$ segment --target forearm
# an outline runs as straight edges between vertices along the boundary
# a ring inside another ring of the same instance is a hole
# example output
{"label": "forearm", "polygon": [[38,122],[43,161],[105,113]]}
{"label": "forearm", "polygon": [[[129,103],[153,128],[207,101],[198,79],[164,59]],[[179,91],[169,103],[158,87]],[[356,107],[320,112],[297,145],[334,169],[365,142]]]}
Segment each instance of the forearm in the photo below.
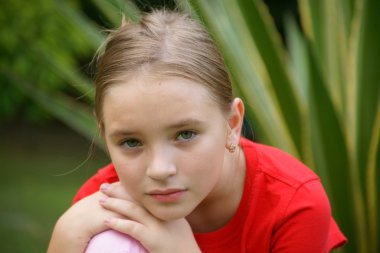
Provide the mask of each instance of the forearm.
{"label": "forearm", "polygon": [[75,224],[71,224],[67,219],[67,216],[63,215],[58,221],[54,229],[47,252],[48,253],[81,253],[85,252],[87,246],[90,239],[88,235],[81,234],[81,229],[75,228]]}

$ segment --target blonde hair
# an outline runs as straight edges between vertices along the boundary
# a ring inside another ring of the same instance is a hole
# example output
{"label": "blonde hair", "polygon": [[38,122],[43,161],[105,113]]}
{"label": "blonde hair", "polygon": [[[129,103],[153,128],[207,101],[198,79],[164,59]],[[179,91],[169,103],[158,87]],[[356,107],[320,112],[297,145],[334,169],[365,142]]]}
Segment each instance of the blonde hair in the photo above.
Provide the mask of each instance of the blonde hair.
{"label": "blonde hair", "polygon": [[95,82],[96,87],[95,112],[98,122],[102,125],[102,105],[106,90],[116,83],[124,82],[141,71],[146,70],[151,75],[156,76],[179,77],[188,79],[203,85],[208,89],[212,97],[224,112],[228,112],[233,99],[231,84],[224,61],[210,36],[203,26],[185,14],[162,10],[157,10],[145,15],[138,23],[130,23],[124,22],[121,27],[110,33],[105,43],[103,52],[99,57]]}

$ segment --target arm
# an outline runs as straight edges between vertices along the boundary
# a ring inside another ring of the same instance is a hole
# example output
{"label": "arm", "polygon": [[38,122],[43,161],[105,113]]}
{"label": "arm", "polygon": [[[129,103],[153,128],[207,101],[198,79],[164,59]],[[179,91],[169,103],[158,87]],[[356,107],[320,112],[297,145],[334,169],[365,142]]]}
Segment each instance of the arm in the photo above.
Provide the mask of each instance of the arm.
{"label": "arm", "polygon": [[304,252],[313,253],[322,253],[329,252],[337,246],[344,244],[345,239],[336,226],[332,218],[329,202],[322,186],[319,180],[313,180],[302,185],[295,193],[286,210],[284,215],[273,236],[271,243],[272,253]]}
{"label": "arm", "polygon": [[[89,220],[93,217],[95,221],[97,215],[102,216],[98,212],[93,216],[89,217],[89,214],[93,215],[95,213],[91,211],[97,205],[97,201],[100,197],[100,193],[96,193],[80,201],[69,209],[60,217],[55,226],[48,249],[47,253],[66,253],[64,252],[80,253],[84,252],[91,237],[98,230],[101,232],[101,223],[98,229],[89,227],[92,222]],[[101,220],[101,216],[97,219]]]}
{"label": "arm", "polygon": [[[95,175],[94,175],[80,188],[73,201],[74,205],[63,214],[56,223],[52,236],[48,250],[48,253],[52,252],[62,253],[66,252],[83,253],[92,236],[109,228],[102,222],[107,215],[111,215],[109,211],[105,212],[105,210],[98,205],[98,200],[106,196],[98,191],[102,183],[109,183],[118,181],[117,175],[112,164],[110,164],[99,170]],[[90,224],[94,224],[92,228],[88,228]]]}
{"label": "arm", "polygon": [[194,237],[190,226],[184,218],[179,220],[166,222],[159,220],[146,211],[146,210],[131,199],[119,183],[115,183],[106,187],[101,187],[101,191],[91,195],[79,201],[63,214],[56,224],[47,253],[84,253],[92,237],[108,229],[113,229],[129,235],[139,241],[151,253],[159,253],[184,252],[188,253],[195,252],[199,253],[200,251]]}
{"label": "arm", "polygon": [[103,222],[106,217],[117,217],[121,218],[121,215],[103,208],[99,204],[99,200],[106,196],[99,191],[79,201],[70,208],[60,217],[55,226],[48,249],[47,253],[83,253],[92,237],[97,234],[105,230],[110,229]]}

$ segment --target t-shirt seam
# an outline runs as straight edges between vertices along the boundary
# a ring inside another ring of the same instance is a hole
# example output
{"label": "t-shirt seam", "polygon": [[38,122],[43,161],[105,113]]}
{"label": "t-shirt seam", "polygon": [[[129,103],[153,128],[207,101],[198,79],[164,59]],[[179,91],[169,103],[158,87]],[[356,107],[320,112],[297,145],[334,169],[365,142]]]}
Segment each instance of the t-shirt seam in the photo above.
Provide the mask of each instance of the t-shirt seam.
{"label": "t-shirt seam", "polygon": [[296,190],[300,187],[302,186],[302,184],[306,183],[311,180],[318,180],[320,179],[316,176],[311,177],[313,178],[307,178],[306,181],[302,181],[294,178],[292,179],[299,184],[296,185],[292,184],[285,180],[285,177],[283,177],[279,175],[275,175],[268,172],[265,170],[268,169],[269,171],[269,167],[265,165],[262,161],[261,154],[262,156],[262,152],[256,151],[257,157],[257,172],[259,172],[263,173],[268,176],[277,180],[282,183],[287,185],[292,188]]}
{"label": "t-shirt seam", "polygon": [[[307,184],[314,181],[320,181],[320,179],[318,178],[312,178],[300,184],[299,186],[295,188],[293,193],[291,197],[290,197],[288,202],[284,210],[280,216],[278,226],[276,226],[277,228],[281,227],[286,220],[286,215],[289,208],[296,195],[299,191],[302,188]],[[277,230],[276,228],[275,230]]]}

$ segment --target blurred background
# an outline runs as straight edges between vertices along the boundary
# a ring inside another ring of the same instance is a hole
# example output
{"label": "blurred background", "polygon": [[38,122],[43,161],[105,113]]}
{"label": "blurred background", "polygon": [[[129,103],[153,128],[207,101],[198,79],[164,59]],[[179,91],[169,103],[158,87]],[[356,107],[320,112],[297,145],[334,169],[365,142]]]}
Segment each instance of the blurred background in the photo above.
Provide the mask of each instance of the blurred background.
{"label": "blurred background", "polygon": [[117,27],[123,15],[132,20],[138,20],[142,12],[161,7],[184,10],[204,23],[216,40],[229,68],[236,94],[244,98],[247,108],[246,134],[257,141],[278,147],[296,156],[319,174],[331,201],[334,216],[350,242],[339,252],[380,252],[378,243],[380,219],[379,215],[380,113],[380,20],[377,13],[380,8],[380,0],[299,0],[234,1],[170,0],[153,1],[145,0],[34,0],[28,1],[15,0],[0,2],[0,161],[3,178],[0,188],[0,252],[45,252],[56,219],[70,206],[74,194],[83,182],[109,161],[98,133],[92,111],[94,92],[91,80],[95,70],[90,63],[95,52],[106,36],[105,30]]}

